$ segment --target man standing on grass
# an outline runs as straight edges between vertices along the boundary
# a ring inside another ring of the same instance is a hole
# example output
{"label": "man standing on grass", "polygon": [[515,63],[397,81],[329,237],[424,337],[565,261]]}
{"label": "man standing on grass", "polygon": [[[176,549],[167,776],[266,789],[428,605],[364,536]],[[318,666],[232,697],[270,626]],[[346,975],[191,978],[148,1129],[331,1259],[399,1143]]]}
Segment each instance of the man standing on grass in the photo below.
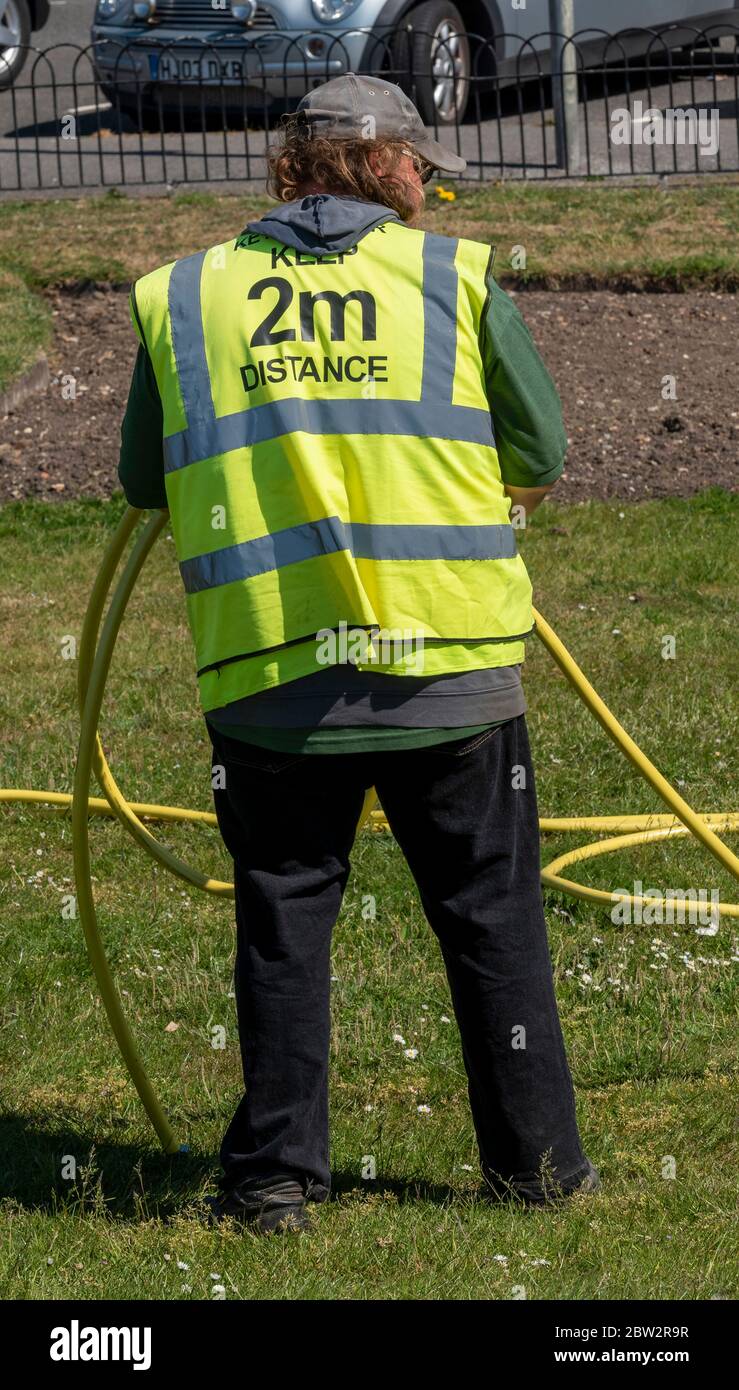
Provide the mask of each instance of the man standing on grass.
{"label": "man standing on grass", "polygon": [[236,991],[245,1091],[221,1146],[223,1175],[211,1214],[241,1218],[264,1230],[307,1227],[306,1201],[324,1201],[330,1189],[328,1103],[330,941],[350,869],[350,854],[365,794],[373,785],[418,886],[426,916],[440,943],[459,1029],[487,1196],[542,1203],[599,1185],[578,1136],[572,1084],[559,1024],[541,895],[537,807],[520,676],[525,638],[532,628],[531,590],[511,523],[511,505],[529,515],[562,471],[566,444],[557,394],[516,309],[492,279],[489,246],[413,229],[432,171],[460,172],[466,162],[430,138],[410,100],[391,82],[348,74],[309,92],[269,158],[269,187],[281,204],[232,240],[144,275],[132,288],[131,309],[140,344],[123,430],[119,476],[131,505],[169,509],[195,645],[200,697],[213,747],[214,797],[221,834],[234,862],[237,930]]}

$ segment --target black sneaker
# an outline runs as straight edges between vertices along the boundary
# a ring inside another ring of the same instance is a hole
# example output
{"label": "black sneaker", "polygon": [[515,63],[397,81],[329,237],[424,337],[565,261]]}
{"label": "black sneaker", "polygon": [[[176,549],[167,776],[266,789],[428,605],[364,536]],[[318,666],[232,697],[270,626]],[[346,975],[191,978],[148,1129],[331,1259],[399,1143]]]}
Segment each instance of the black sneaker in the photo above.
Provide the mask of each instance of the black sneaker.
{"label": "black sneaker", "polygon": [[578,1177],[574,1183],[564,1186],[552,1180],[511,1181],[508,1185],[484,1173],[485,1185],[482,1195],[493,1201],[516,1200],[523,1202],[527,1206],[549,1206],[557,1204],[574,1195],[595,1193],[601,1188],[599,1173],[588,1159],[586,1159],[586,1171]]}
{"label": "black sneaker", "polygon": [[304,1189],[294,1175],[276,1174],[271,1176],[246,1179],[216,1197],[206,1199],[211,1224],[217,1224],[227,1217],[249,1225],[263,1234],[311,1231],[312,1224],[306,1210]]}

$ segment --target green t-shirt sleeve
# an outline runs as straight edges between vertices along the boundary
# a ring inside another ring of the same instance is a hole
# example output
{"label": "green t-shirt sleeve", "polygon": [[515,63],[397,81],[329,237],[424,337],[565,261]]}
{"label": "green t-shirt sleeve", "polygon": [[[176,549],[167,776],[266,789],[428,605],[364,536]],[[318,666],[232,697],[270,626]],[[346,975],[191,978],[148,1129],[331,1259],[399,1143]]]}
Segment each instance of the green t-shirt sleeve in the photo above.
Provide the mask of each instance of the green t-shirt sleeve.
{"label": "green t-shirt sleeve", "polygon": [[502,478],[505,484],[522,488],[545,486],[555,481],[563,472],[567,443],[558,393],[518,309],[512,300],[490,276],[488,281],[489,299],[481,339],[486,386],[495,433]]}
{"label": "green t-shirt sleeve", "polygon": [[136,310],[134,290],[130,299],[131,316],[139,339],[139,346],[134,366],[127,405],[121,428],[121,443],[118,477],[129,504],[140,509],[160,509],[168,506],[164,481],[163,434],[163,411],[157,383]]}

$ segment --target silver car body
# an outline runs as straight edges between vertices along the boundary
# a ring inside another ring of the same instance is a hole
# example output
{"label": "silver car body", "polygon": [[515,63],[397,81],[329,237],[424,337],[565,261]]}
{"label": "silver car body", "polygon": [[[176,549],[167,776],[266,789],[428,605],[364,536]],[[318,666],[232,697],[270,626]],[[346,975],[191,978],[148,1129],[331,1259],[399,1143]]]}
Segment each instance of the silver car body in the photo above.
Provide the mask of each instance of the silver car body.
{"label": "silver car body", "polygon": [[[346,71],[377,70],[392,30],[407,22],[417,4],[411,0],[260,0],[248,28],[237,16],[240,7],[235,0],[150,0],[153,12],[145,19],[135,17],[133,0],[98,0],[92,31],[97,72],[108,91],[130,91],[144,99],[199,104],[205,89],[215,97],[262,109],[295,101],[308,89]],[[488,56],[495,52],[494,70],[509,81],[535,67],[545,70],[549,44],[549,0],[528,0],[524,8],[514,8],[504,0],[477,0],[474,8],[458,0],[456,6],[472,33],[481,34],[489,41]],[[677,22],[698,27],[739,18],[737,3],[720,6],[713,0],[618,0],[575,0],[577,30],[621,31],[631,26],[658,27]],[[650,40],[641,33],[623,44],[629,55],[644,49]],[[594,41],[584,48],[596,62],[604,50]],[[320,6],[328,14],[340,8],[339,18],[320,19]],[[472,72],[491,72],[490,61],[476,70],[474,58]],[[618,58],[618,49],[610,49],[608,57]]]}
{"label": "silver car body", "polygon": [[122,86],[133,80],[143,95],[152,85],[180,87],[205,85],[246,88],[246,104],[268,105],[301,96],[309,87],[360,66],[374,18],[382,8],[382,0],[361,0],[352,8],[351,21],[359,10],[370,31],[357,28],[347,33],[347,24],[319,24],[309,0],[284,0],[260,3],[249,27],[234,18],[230,2],[217,9],[209,0],[157,0],[152,23],[135,20],[132,0],[119,0],[116,11],[108,18],[101,17],[99,5],[92,30],[97,68],[102,78]]}

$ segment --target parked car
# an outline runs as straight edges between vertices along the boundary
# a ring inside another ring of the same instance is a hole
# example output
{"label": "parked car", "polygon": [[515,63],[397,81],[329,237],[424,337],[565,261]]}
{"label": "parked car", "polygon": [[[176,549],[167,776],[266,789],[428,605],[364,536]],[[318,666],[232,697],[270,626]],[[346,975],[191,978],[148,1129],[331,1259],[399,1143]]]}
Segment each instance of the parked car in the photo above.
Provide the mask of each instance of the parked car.
{"label": "parked car", "polygon": [[49,17],[50,9],[48,0],[0,0],[0,90],[12,86],[23,66],[28,55],[32,32],[42,29]]}
{"label": "parked car", "polygon": [[[384,72],[411,90],[426,124],[444,127],[461,121],[468,103],[471,80],[494,76],[511,82],[533,66],[547,67],[549,0],[529,0],[524,8],[514,8],[505,0],[321,0],[137,0],[98,0],[92,29],[98,77],[108,98],[138,122],[162,111],[202,111],[208,105],[265,112],[294,105],[307,89],[346,71]],[[715,0],[619,0],[576,0],[576,26],[610,31],[645,24],[657,29],[677,21],[702,25],[738,17],[735,4],[717,8]],[[591,61],[602,61],[603,44],[595,39],[586,49]],[[644,31],[626,44],[630,55],[647,45]],[[522,63],[518,58],[522,40],[529,40]],[[680,42],[674,33],[665,41]]]}
{"label": "parked car", "polygon": [[[450,0],[282,0],[119,0],[98,0],[92,28],[97,73],[108,97],[133,117],[168,108],[225,104],[258,110],[295,105],[306,90],[346,71],[387,71],[401,77],[403,70],[415,78],[415,94],[427,122],[446,124],[458,119],[467,98],[470,70],[470,48],[462,14]],[[466,7],[480,32],[492,36],[499,17],[496,0],[480,0]]]}

